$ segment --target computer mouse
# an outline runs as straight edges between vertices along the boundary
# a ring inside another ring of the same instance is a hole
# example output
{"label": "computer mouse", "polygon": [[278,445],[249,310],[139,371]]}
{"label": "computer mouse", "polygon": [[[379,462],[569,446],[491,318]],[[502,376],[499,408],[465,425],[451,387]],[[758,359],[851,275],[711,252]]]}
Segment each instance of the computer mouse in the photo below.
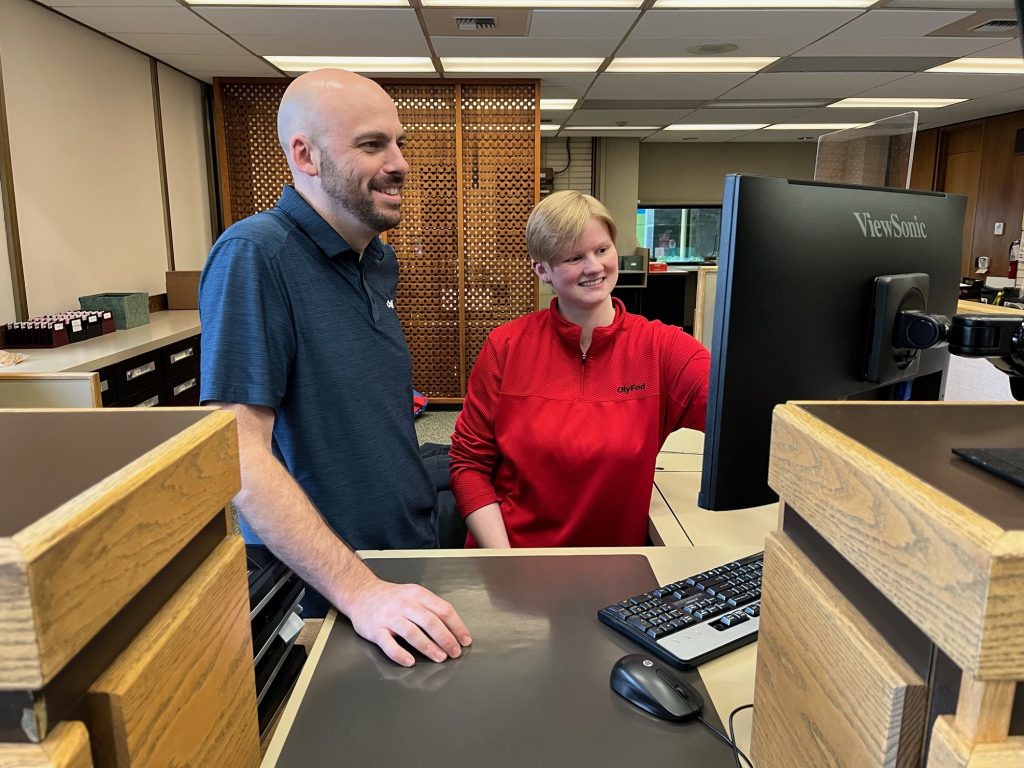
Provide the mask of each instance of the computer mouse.
{"label": "computer mouse", "polygon": [[647,654],[638,653],[628,655],[618,660],[612,669],[610,681],[613,690],[635,706],[661,719],[681,722],[698,717],[704,706],[704,700],[700,693],[684,680],[668,665]]}

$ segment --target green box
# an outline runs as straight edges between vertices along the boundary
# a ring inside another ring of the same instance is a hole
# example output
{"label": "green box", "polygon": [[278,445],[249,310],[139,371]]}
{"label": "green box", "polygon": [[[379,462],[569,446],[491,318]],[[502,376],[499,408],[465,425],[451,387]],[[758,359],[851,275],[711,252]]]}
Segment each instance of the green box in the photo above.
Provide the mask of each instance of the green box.
{"label": "green box", "polygon": [[94,310],[111,311],[114,320],[116,329],[123,330],[147,324],[149,323],[149,297],[147,293],[102,293],[79,297],[80,308],[84,310]]}

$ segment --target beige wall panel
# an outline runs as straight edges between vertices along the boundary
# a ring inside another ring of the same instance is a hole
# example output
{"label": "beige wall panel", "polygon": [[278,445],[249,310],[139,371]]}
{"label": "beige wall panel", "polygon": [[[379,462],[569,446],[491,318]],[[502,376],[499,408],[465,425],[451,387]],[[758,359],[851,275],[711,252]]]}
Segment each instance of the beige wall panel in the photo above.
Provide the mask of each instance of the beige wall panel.
{"label": "beige wall panel", "polygon": [[212,244],[209,191],[206,162],[203,101],[200,82],[159,64],[159,80],[175,266],[176,270],[198,270],[202,268]]}
{"label": "beige wall panel", "polygon": [[640,143],[639,200],[645,204],[716,204],[722,201],[724,175],[732,173],[741,173],[809,179],[813,177],[816,148],[814,144],[766,143],[710,143],[688,144],[662,143]]}
{"label": "beige wall panel", "polygon": [[78,306],[77,296],[105,291],[163,292],[166,254],[149,63],[148,58],[24,0],[8,0],[0,5],[0,48],[4,53],[4,82],[29,314],[34,315]]}
{"label": "beige wall panel", "polygon": [[638,196],[638,162],[641,150],[639,140],[634,138],[605,138],[599,140],[596,147],[597,163],[596,195],[610,211],[618,229],[616,247],[619,254],[633,254],[637,245],[636,238],[636,216]]}
{"label": "beige wall panel", "polygon": [[6,234],[6,223],[3,205],[0,203],[0,324],[12,322],[16,320],[12,278]]}

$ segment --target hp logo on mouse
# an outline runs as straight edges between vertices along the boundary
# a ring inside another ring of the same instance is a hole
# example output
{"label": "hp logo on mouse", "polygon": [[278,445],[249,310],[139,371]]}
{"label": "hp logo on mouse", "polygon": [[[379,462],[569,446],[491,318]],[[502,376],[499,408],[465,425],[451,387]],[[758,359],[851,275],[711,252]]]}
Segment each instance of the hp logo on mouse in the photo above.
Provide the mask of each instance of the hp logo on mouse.
{"label": "hp logo on mouse", "polygon": [[648,659],[644,659],[642,663],[645,667],[650,667],[654,666],[652,661]]}

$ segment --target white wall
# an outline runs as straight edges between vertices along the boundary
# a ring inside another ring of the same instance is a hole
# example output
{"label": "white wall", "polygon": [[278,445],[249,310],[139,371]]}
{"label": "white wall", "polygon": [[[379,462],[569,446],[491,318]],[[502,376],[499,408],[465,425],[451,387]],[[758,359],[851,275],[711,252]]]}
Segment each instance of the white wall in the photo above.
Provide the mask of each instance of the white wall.
{"label": "white wall", "polygon": [[977,402],[1010,401],[1014,400],[1010,391],[1009,378],[986,360],[951,356],[944,397],[945,401],[962,401]]}
{"label": "white wall", "polygon": [[199,82],[161,64],[158,68],[164,141],[175,266],[176,270],[200,270],[204,264],[212,243],[209,190],[207,171],[202,94]]}
{"label": "white wall", "polygon": [[15,321],[16,317],[12,281],[9,266],[9,256],[5,231],[5,223],[4,206],[0,203],[0,325]]}
{"label": "white wall", "polygon": [[[26,0],[0,1],[0,41],[13,179],[29,315],[36,315],[77,307],[80,295],[106,291],[164,293],[168,261],[150,58]],[[177,269],[200,269],[212,240],[207,182],[202,94],[199,82],[162,65],[158,67],[172,236]],[[5,252],[0,263],[0,321],[14,320],[9,263]]]}

